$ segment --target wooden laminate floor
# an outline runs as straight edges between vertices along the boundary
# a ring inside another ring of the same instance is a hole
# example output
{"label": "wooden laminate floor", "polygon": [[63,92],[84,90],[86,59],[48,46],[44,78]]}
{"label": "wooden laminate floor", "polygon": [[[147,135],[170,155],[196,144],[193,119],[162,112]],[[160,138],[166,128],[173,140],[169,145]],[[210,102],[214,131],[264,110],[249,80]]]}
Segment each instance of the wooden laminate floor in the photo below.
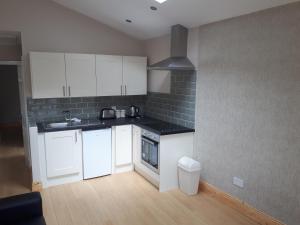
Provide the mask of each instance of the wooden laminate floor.
{"label": "wooden laminate floor", "polygon": [[22,132],[18,129],[5,129],[4,131],[0,129],[0,198],[30,192],[31,183],[30,172],[25,163],[25,158],[23,145],[22,140]]}
{"label": "wooden laminate floor", "polygon": [[151,225],[258,225],[256,223],[228,206],[224,205],[208,195],[202,193],[196,196],[189,197],[177,190],[164,193],[159,193],[157,189],[146,181],[139,175],[134,172],[119,174],[95,179],[76,183],[63,185],[49,188],[42,191],[44,213],[47,225]]}

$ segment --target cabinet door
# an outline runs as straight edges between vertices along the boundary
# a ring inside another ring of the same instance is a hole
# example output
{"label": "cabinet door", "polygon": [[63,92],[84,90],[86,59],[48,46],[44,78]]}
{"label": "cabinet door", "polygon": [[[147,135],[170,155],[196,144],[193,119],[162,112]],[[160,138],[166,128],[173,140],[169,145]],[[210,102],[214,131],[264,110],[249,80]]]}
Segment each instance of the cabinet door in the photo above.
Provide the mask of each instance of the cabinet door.
{"label": "cabinet door", "polygon": [[130,125],[125,125],[123,126],[117,126],[116,129],[116,166],[120,166],[130,164],[132,163],[132,126]]}
{"label": "cabinet door", "polygon": [[66,131],[45,133],[45,141],[46,159],[47,177],[49,178],[68,175],[80,173],[82,169],[82,142],[81,136],[78,130],[73,130],[71,131]]}
{"label": "cabinet door", "polygon": [[111,134],[111,129],[101,129],[103,130],[83,131],[83,163],[84,179],[88,179],[92,178],[106,175],[111,174],[112,170],[112,157]]}
{"label": "cabinet door", "polygon": [[95,55],[87,54],[65,54],[66,64],[67,89],[68,96],[73,97],[81,97],[96,96],[96,85],[95,62]]}
{"label": "cabinet door", "polygon": [[136,163],[140,162],[141,158],[141,128],[137,126],[133,125],[132,132],[133,136],[132,140],[133,140],[132,146],[133,152],[133,162]]}
{"label": "cabinet door", "polygon": [[65,66],[65,62],[64,53],[57,53],[35,52],[30,52],[30,66],[31,74],[32,94],[32,98],[36,99],[39,98],[58,98],[66,96],[66,85]]}
{"label": "cabinet door", "polygon": [[147,58],[145,57],[134,57],[124,56],[123,59],[123,83],[126,95],[146,95],[147,93]]}
{"label": "cabinet door", "polygon": [[97,96],[117,96],[122,95],[122,56],[99,55],[98,55],[96,57],[96,65],[97,87]]}

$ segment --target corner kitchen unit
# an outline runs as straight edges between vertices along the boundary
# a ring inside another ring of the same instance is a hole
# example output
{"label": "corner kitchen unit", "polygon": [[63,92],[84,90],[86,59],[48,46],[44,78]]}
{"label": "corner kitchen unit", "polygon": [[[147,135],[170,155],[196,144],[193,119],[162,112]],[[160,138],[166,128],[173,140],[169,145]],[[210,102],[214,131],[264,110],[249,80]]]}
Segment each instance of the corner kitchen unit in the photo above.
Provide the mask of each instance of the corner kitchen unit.
{"label": "corner kitchen unit", "polygon": [[[166,191],[178,187],[177,174],[177,162],[180,157],[184,156],[192,156],[193,150],[193,142],[194,130],[173,124],[147,117],[139,118],[124,118],[105,120],[83,120],[79,123],[69,123],[65,126],[59,127],[55,127],[51,126],[51,122],[38,123],[36,127],[31,127],[30,132],[32,139],[32,153],[33,177],[35,183],[40,183],[45,188],[61,184],[83,180],[84,176],[83,162],[85,162],[82,152],[85,152],[84,148],[92,148],[94,153],[98,148],[99,154],[99,161],[98,170],[103,171],[104,167],[104,173],[99,175],[105,175],[136,170],[139,173],[162,191]],[[94,146],[85,146],[82,140],[86,131],[90,131],[99,132],[104,131],[107,133],[106,137],[110,137],[111,131],[111,138],[102,138],[96,135],[90,136],[95,140],[89,140]],[[154,141],[149,138],[149,134],[156,136]],[[111,155],[108,149],[111,145]],[[89,163],[88,159],[85,163]],[[97,177],[93,175],[89,177]]]}
{"label": "corner kitchen unit", "polygon": [[[53,98],[54,102],[61,98],[71,102],[75,101],[78,97],[84,99],[93,97],[104,98],[112,101],[107,101],[104,107],[93,104],[95,112],[86,118],[75,115],[81,119],[71,122],[71,115],[64,119],[51,118],[51,113],[43,119],[38,119],[30,128],[30,136],[33,179],[33,184],[38,184],[45,188],[52,186],[118,173],[131,171],[135,170],[156,186],[163,192],[178,187],[177,168],[177,160],[183,156],[193,156],[193,140],[194,130],[184,127],[145,116],[141,117],[138,108],[133,105],[135,96],[147,95],[147,58],[136,56],[116,56],[85,54],[64,53],[30,52],[30,58],[32,89],[32,98],[42,101],[46,98]],[[103,108],[111,112],[115,112],[112,108],[114,98],[129,98],[125,96],[132,96],[129,104],[121,103],[123,107],[129,108],[128,117],[102,120],[99,113]],[[75,105],[77,108],[88,104],[83,102]],[[70,104],[70,115],[73,109],[74,105]],[[77,111],[82,112],[86,109],[77,109]]]}

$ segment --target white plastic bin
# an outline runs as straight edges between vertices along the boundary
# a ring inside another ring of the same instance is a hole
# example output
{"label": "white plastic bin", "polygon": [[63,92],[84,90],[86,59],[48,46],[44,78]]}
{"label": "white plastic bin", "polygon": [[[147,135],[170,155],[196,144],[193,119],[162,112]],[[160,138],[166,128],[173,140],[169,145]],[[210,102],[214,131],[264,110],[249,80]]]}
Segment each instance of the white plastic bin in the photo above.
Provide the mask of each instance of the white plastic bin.
{"label": "white plastic bin", "polygon": [[182,157],[178,162],[178,170],[179,186],[182,191],[188,195],[194,195],[198,193],[198,188],[200,177],[201,166],[199,162],[194,160],[194,159],[187,157]]}

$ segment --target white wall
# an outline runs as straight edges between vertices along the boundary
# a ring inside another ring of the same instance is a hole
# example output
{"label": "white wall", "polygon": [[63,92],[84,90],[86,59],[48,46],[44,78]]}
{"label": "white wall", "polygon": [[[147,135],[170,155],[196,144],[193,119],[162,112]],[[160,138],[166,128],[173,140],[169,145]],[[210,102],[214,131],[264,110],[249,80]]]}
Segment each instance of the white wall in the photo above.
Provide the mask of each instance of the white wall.
{"label": "white wall", "polygon": [[[152,39],[145,41],[145,52],[148,57],[148,64],[150,65],[154,63],[158,62],[169,57],[170,55],[170,37],[169,35],[161,37]],[[149,92],[170,93],[171,87],[171,75],[169,71],[149,71],[148,74],[148,90]]]}

